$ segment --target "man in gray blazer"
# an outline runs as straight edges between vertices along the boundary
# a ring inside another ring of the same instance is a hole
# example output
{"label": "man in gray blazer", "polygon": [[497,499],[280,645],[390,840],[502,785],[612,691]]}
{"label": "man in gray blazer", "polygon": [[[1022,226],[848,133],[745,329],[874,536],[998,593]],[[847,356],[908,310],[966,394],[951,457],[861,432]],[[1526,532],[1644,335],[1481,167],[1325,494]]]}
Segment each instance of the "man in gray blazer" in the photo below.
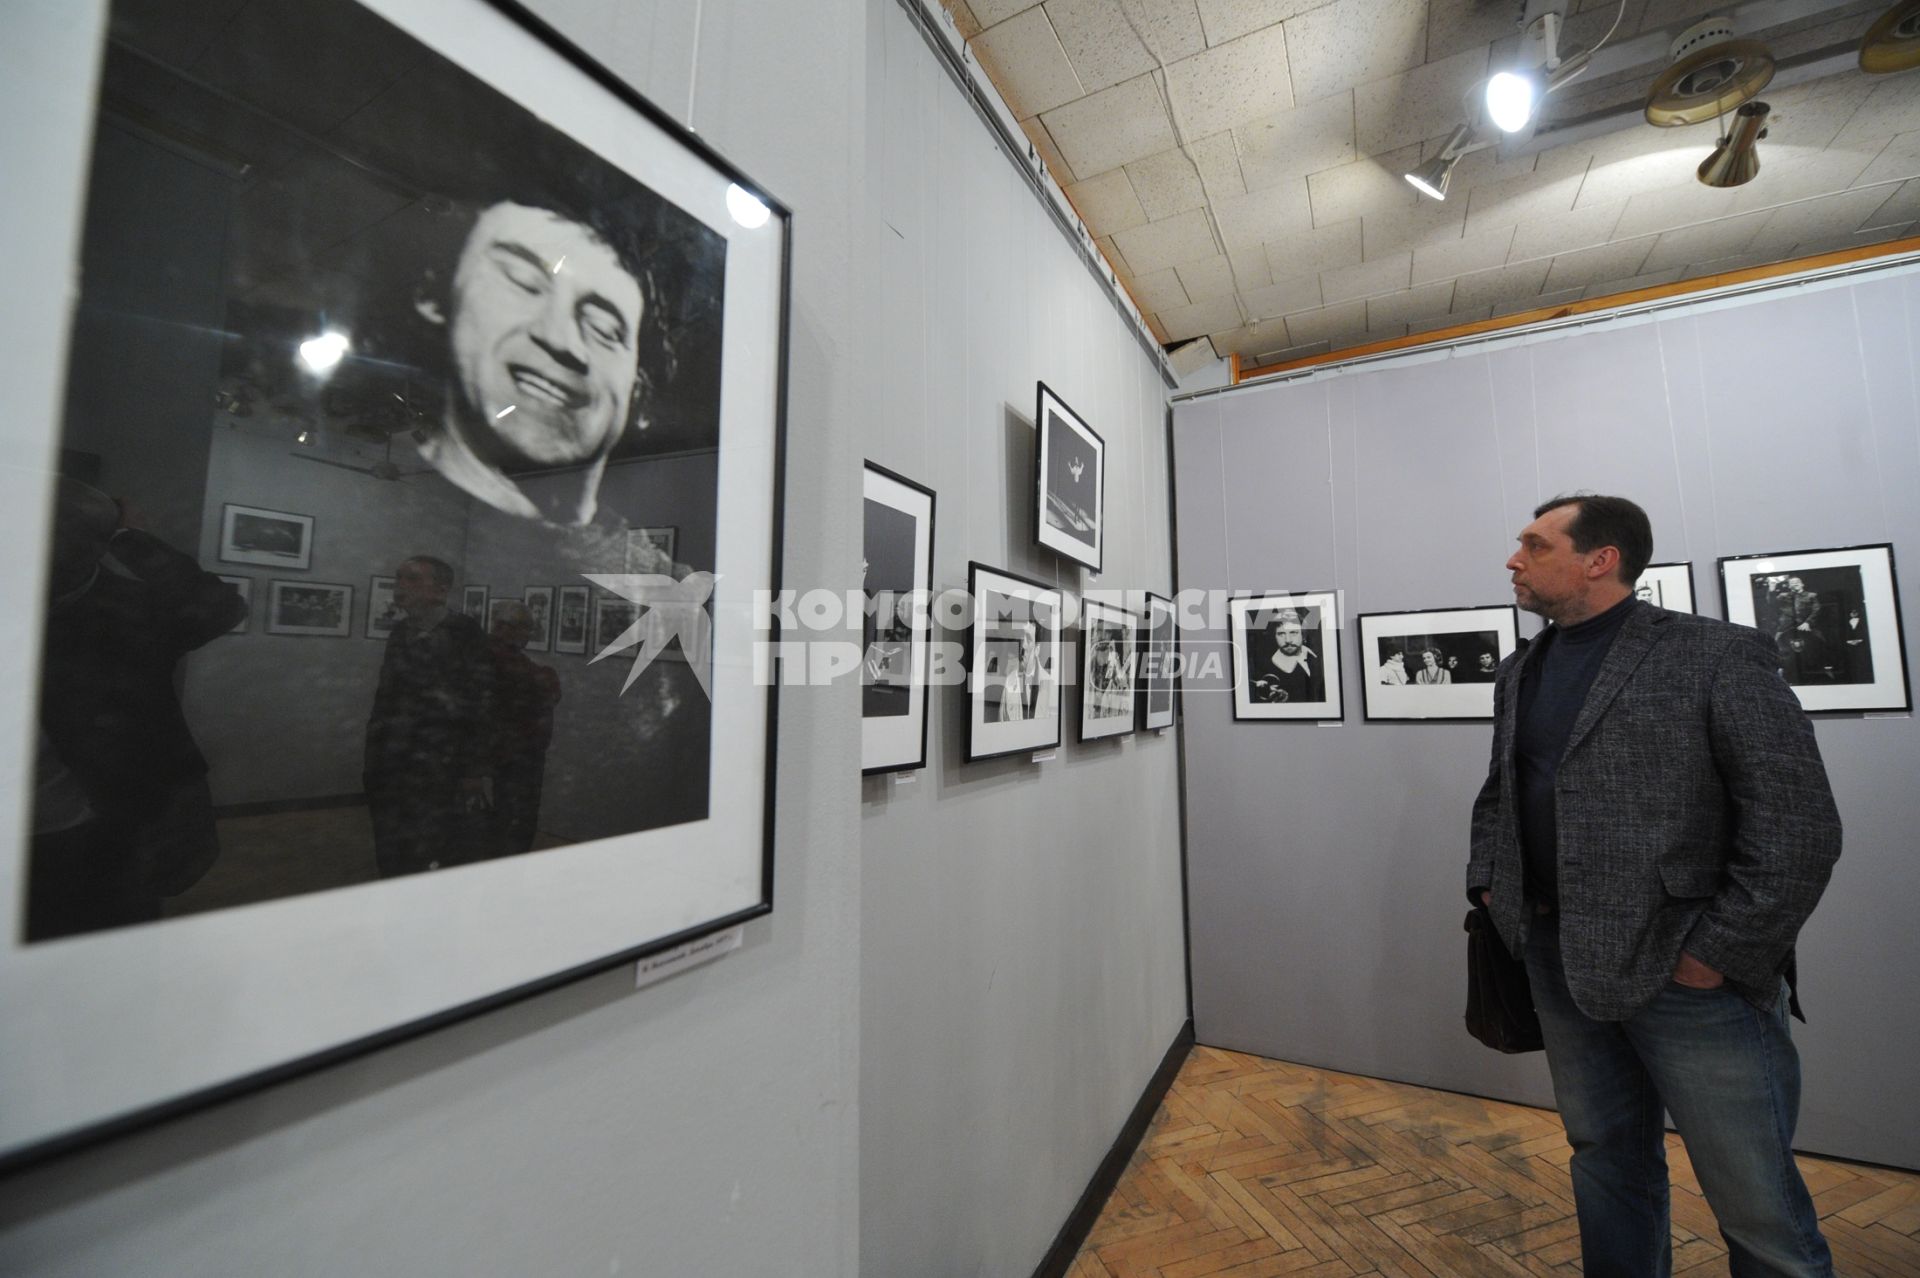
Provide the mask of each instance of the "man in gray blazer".
{"label": "man in gray blazer", "polygon": [[1671,1249],[1662,1109],[1671,1114],[1728,1246],[1732,1274],[1831,1275],[1831,1257],[1790,1150],[1799,1101],[1799,1065],[1788,1031],[1795,938],[1821,896],[1841,847],[1840,824],[1810,723],[1782,677],[1773,644],[1756,630],[1658,608],[1634,597],[1632,586],[1652,556],[1652,531],[1644,511],[1626,498],[1579,495],[1539,506],[1508,563],[1517,603],[1551,624],[1498,668],[1491,769],[1473,808],[1468,897],[1487,906],[1505,943],[1526,960],[1558,1103],[1574,1153],[1571,1166],[1586,1274],[1638,1278],[1670,1273]]}

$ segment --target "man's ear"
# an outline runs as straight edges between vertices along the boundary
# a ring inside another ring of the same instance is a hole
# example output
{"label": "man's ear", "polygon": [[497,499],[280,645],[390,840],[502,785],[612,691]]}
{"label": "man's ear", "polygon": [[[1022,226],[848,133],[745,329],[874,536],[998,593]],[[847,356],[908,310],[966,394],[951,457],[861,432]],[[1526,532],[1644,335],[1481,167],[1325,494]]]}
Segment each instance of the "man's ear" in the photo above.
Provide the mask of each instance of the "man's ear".
{"label": "man's ear", "polygon": [[416,313],[429,323],[443,328],[447,322],[446,310],[437,295],[436,280],[429,276],[421,279],[414,289],[412,302]]}

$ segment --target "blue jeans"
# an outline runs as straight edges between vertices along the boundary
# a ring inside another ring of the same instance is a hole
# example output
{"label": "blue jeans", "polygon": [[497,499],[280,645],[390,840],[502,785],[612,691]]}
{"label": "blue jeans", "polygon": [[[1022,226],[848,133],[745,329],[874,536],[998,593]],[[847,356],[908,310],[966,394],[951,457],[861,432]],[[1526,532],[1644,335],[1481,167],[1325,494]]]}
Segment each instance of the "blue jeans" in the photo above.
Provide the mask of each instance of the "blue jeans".
{"label": "blue jeans", "polygon": [[1760,1011],[1727,986],[1705,992],[1671,983],[1625,1022],[1597,1021],[1580,1012],[1571,1001],[1562,964],[1557,915],[1534,916],[1524,956],[1558,1103],[1573,1152],[1571,1167],[1585,1272],[1591,1278],[1667,1278],[1672,1260],[1663,1110],[1671,1114],[1729,1251],[1730,1275],[1832,1275],[1831,1256],[1791,1150],[1800,1090],[1798,1057],[1789,1037],[1785,996],[1771,1013]]}

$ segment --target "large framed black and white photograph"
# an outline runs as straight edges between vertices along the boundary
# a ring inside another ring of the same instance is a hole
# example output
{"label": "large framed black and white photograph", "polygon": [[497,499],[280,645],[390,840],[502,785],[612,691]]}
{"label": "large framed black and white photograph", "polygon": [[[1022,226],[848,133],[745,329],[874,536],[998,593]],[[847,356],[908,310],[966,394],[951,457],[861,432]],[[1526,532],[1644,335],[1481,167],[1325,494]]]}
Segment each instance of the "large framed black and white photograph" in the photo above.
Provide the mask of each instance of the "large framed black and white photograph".
{"label": "large framed black and white photograph", "polygon": [[1044,582],[974,562],[970,564],[968,589],[973,611],[968,641],[966,758],[971,761],[1051,749],[1060,745],[1062,713],[1061,705],[1063,593]]}
{"label": "large framed black and white photograph", "polygon": [[1306,591],[1235,598],[1227,601],[1234,681],[1234,719],[1239,720],[1341,721],[1344,717],[1338,596],[1332,591]]}
{"label": "large framed black and white photograph", "polygon": [[1145,616],[1141,642],[1141,726],[1147,731],[1157,731],[1172,727],[1175,717],[1174,702],[1178,655],[1175,607],[1170,599],[1148,592],[1145,597]]}
{"label": "large framed black and white photograph", "polygon": [[1061,555],[1099,571],[1103,561],[1105,449],[1104,439],[1042,381],[1037,388],[1036,424],[1037,542]]}
{"label": "large framed black and white photograph", "polygon": [[[31,641],[8,646],[0,791],[10,834],[0,847],[0,1016],[13,1032],[0,1077],[0,1168],[755,917],[771,907],[773,690],[755,595],[776,590],[790,214],[749,177],[515,5],[484,0],[302,0],[209,23],[203,5],[76,0],[8,12],[6,43],[34,54],[0,82],[8,119],[32,121],[33,144],[7,170],[10,280],[0,306],[10,462],[0,482],[10,584]],[[558,660],[487,637],[487,596],[523,597],[541,641],[584,650],[604,637],[617,660]],[[35,805],[49,767],[86,796],[89,820],[63,823]],[[254,634],[216,643],[245,616],[228,564],[259,575]],[[152,726],[135,728],[100,698],[135,677]],[[105,616],[124,643],[80,647],[69,636]],[[93,571],[107,542],[135,579]],[[164,631],[177,662],[155,665],[149,638]],[[630,567],[631,531],[657,553]]]}
{"label": "large framed black and white photograph", "polygon": [[1911,709],[1910,683],[1904,656],[1903,630],[1892,544],[1884,543],[1844,548],[1724,557],[1719,564],[1726,620],[1756,628],[1773,638],[1783,674],[1807,711],[1899,711]]}
{"label": "large framed black and white photograph", "polygon": [[1357,619],[1360,669],[1366,720],[1490,720],[1493,716],[1493,687],[1498,665],[1517,648],[1519,615],[1512,605],[1362,614]]}
{"label": "large framed black and white photograph", "polygon": [[1137,641],[1141,621],[1137,614],[1104,601],[1084,598],[1080,618],[1080,740],[1086,741],[1126,735],[1135,730],[1137,712],[1136,695],[1139,660]]}
{"label": "large framed black and white photograph", "polygon": [[590,590],[586,585],[568,585],[559,588],[554,621],[553,651],[562,654],[584,654],[587,649],[587,641],[590,618]]}
{"label": "large framed black and white photograph", "polygon": [[1671,611],[1692,614],[1696,611],[1691,561],[1648,565],[1634,585],[1637,599]]}
{"label": "large framed black and white photograph", "polygon": [[863,473],[863,545],[862,768],[864,776],[924,767],[927,757],[928,663],[931,626],[931,583],[935,501],[933,490],[869,461]]}

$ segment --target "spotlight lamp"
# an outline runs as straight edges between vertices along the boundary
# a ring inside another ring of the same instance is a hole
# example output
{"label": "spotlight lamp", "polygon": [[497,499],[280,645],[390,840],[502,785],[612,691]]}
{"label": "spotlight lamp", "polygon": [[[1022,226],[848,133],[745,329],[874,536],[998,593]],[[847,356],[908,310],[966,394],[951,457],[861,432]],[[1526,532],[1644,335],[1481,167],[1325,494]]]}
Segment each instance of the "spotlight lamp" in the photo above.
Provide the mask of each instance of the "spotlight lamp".
{"label": "spotlight lamp", "polygon": [[1473,141],[1473,130],[1470,125],[1462,124],[1456,128],[1440,151],[1419,167],[1404,174],[1405,179],[1423,195],[1436,200],[1445,201],[1452,170]]}
{"label": "spotlight lamp", "polygon": [[1750,101],[1739,107],[1728,135],[1720,140],[1719,145],[1697,169],[1698,180],[1705,185],[1723,188],[1739,186],[1751,181],[1758,173],[1760,166],[1756,144],[1767,135],[1766,122],[1771,109],[1765,101]]}
{"label": "spotlight lamp", "polygon": [[1520,133],[1535,121],[1541,101],[1582,73],[1590,62],[1592,50],[1580,50],[1562,58],[1557,47],[1561,20],[1559,14],[1549,13],[1541,17],[1528,32],[1538,43],[1544,56],[1539,64],[1501,70],[1488,78],[1483,89],[1483,108],[1487,121],[1505,133]]}

